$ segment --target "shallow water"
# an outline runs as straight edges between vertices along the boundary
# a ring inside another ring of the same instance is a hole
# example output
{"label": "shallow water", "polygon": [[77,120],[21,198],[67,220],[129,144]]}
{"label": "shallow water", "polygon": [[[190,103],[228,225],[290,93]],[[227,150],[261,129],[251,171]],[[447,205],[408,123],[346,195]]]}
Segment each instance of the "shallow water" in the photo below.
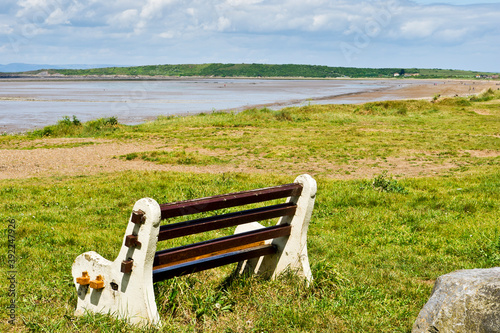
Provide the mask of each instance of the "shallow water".
{"label": "shallow water", "polygon": [[[292,105],[327,103],[350,103],[349,94],[396,87],[400,82],[360,80],[299,80],[235,79],[181,79],[158,81],[0,81],[0,132],[15,132],[37,128],[56,123],[64,116],[75,116],[82,121],[111,116],[117,117],[120,123],[135,124],[164,115],[181,115],[220,110],[234,110],[238,111],[255,106],[268,106],[275,109]],[[327,98],[345,95],[345,98],[331,100]]]}

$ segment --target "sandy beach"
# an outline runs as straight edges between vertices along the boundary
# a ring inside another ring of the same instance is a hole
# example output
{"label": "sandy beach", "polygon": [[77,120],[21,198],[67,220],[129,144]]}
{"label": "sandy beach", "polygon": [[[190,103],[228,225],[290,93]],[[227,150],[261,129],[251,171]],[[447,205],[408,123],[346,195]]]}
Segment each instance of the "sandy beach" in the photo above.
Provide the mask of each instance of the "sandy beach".
{"label": "sandy beach", "polygon": [[439,95],[443,97],[466,96],[478,94],[488,89],[500,90],[500,82],[496,81],[483,81],[461,80],[436,80],[432,81],[426,80],[421,84],[409,85],[394,89],[387,89],[371,92],[355,94],[350,97],[357,103],[362,103],[366,100],[370,99],[377,100],[419,99],[432,99],[434,96]]}

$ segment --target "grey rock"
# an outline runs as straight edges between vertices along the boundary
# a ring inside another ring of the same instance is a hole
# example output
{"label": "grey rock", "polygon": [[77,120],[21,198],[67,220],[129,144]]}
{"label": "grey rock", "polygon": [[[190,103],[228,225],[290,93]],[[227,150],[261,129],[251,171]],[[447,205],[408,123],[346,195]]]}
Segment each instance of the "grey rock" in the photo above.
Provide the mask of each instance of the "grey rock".
{"label": "grey rock", "polygon": [[441,276],[437,279],[430,298],[420,312],[412,328],[412,333],[458,333],[462,332],[487,333],[500,332],[500,267],[488,269],[482,269],[462,270]]}

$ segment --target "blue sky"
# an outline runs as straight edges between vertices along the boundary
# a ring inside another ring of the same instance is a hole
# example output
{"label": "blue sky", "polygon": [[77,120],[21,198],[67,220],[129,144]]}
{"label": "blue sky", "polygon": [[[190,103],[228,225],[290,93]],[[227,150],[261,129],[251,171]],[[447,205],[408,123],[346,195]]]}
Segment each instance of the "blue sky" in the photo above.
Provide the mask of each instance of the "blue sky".
{"label": "blue sky", "polygon": [[49,64],[102,64],[135,65],[220,62],[225,63],[288,63],[362,67],[410,67],[500,71],[500,1],[449,1],[367,0],[363,1],[331,0],[144,0],[2,0],[0,7],[0,64],[17,62]]}

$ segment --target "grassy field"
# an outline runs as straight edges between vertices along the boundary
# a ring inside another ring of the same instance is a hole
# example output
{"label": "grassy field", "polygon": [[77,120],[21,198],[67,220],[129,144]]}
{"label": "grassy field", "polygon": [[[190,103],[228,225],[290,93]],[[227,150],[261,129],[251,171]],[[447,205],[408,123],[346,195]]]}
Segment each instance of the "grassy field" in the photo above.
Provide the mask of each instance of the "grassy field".
{"label": "grassy field", "polygon": [[[254,109],[239,113],[216,113],[186,117],[167,117],[137,126],[122,126],[113,117],[82,124],[75,118],[65,118],[55,125],[25,135],[0,137],[0,149],[59,149],[48,141],[53,137],[80,137],[105,138],[119,142],[162,142],[158,149],[115,156],[124,163],[134,160],[199,168],[194,172],[131,171],[69,176],[48,176],[0,181],[2,236],[0,243],[1,295],[0,330],[55,332],[124,332],[141,330],[109,317],[91,314],[80,318],[73,317],[76,294],[71,275],[71,264],[78,254],[93,250],[111,260],[118,254],[128,217],[135,201],[143,197],[151,197],[161,203],[287,183],[301,173],[310,173],[318,181],[318,194],[308,236],[308,247],[314,280],[310,288],[292,276],[283,276],[275,281],[233,276],[233,265],[159,283],[155,286],[157,303],[166,332],[409,332],[437,277],[458,269],[500,266],[500,94],[490,91],[478,97],[420,101],[377,102],[360,105],[307,106],[280,110]],[[8,224],[15,220],[16,272],[16,325],[7,325],[8,288],[6,278],[8,270]],[[239,171],[225,172],[228,166],[238,166]]]}

